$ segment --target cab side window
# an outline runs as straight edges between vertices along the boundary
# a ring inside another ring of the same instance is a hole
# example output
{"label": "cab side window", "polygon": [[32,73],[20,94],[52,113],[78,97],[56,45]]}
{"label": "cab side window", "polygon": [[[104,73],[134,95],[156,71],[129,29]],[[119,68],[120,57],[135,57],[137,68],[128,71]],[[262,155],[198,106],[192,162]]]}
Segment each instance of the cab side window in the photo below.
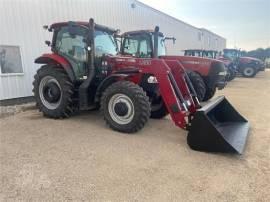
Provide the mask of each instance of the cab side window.
{"label": "cab side window", "polygon": [[77,61],[86,62],[87,53],[86,48],[86,44],[84,39],[83,32],[80,36],[80,34],[70,34],[67,27],[64,27],[59,31],[57,35],[55,47],[59,53],[61,53],[67,56],[76,60]]}

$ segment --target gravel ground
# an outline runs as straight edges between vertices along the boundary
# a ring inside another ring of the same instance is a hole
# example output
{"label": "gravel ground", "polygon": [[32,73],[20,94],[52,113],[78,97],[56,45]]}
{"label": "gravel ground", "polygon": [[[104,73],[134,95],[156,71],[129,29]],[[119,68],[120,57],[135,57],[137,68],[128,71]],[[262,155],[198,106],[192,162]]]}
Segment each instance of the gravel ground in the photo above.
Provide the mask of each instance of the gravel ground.
{"label": "gravel ground", "polygon": [[259,73],[255,79],[238,78],[228,84],[227,88],[217,94],[225,94],[232,104],[250,121],[251,127],[250,134],[245,152],[242,156],[225,154],[214,154],[192,151],[186,144],[186,132],[174,126],[168,117],[161,120],[151,120],[143,130],[134,135],[128,135],[115,132],[106,127],[99,112],[87,112],[65,120],[54,120],[45,118],[36,110],[29,110],[15,115],[0,119],[0,161],[1,165],[0,170],[0,201],[156,201],[266,201],[270,201],[270,165],[270,125],[270,70]]}
{"label": "gravel ground", "polygon": [[9,106],[0,106],[0,118],[3,118],[9,116],[14,115],[21,112],[31,109],[35,109],[36,108],[35,103],[27,103],[25,104]]}

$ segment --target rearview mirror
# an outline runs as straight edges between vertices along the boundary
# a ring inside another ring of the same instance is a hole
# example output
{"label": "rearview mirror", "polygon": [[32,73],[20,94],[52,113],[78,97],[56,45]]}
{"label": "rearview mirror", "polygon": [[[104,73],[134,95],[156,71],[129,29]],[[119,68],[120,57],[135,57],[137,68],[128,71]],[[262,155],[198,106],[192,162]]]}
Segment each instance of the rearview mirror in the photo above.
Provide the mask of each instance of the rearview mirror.
{"label": "rearview mirror", "polygon": [[43,28],[43,29],[47,30],[48,29],[48,25],[44,25]]}
{"label": "rearview mirror", "polygon": [[51,42],[46,40],[45,43],[47,46],[51,46]]}
{"label": "rearview mirror", "polygon": [[173,40],[173,44],[175,44],[176,38],[174,37],[166,37],[162,40],[166,41],[164,40]]}

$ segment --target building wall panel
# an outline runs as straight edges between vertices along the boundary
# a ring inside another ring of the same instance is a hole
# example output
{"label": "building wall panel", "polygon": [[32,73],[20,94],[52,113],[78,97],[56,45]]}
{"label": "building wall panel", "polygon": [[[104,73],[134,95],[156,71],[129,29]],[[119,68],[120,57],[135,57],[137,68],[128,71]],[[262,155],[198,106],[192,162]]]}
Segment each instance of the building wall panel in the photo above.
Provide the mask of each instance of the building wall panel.
{"label": "building wall panel", "polygon": [[[51,39],[51,33],[43,30],[41,26],[55,22],[73,20],[88,21],[90,17],[93,17],[97,23],[120,29],[122,32],[131,30],[142,29],[153,29],[157,24],[163,33],[168,36],[172,36],[177,37],[176,44],[167,41],[167,50],[169,54],[180,54],[182,49],[197,48],[207,47],[198,40],[198,34],[201,30],[153,9],[135,0],[43,0],[0,0],[0,25],[1,29],[0,38],[0,45],[11,45],[20,46],[24,73],[23,75],[0,75],[0,100],[28,96],[32,96],[32,83],[34,74],[39,67],[34,61],[36,57],[46,52],[50,52],[49,48],[43,42]],[[220,41],[215,49],[222,50],[225,46],[226,42],[224,38],[215,35]],[[135,8],[132,8],[131,4],[135,4]],[[210,37],[215,34],[209,32]],[[212,43],[208,48],[213,48]]]}

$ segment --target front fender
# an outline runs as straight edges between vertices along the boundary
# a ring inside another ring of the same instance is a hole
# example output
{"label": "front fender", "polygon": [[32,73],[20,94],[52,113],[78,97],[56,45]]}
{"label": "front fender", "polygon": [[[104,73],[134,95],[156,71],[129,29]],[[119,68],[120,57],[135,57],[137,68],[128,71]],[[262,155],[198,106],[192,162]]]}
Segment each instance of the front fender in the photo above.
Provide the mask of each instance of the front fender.
{"label": "front fender", "polygon": [[76,79],[73,69],[72,68],[72,67],[68,61],[63,57],[53,53],[54,54],[44,54],[41,56],[37,58],[36,58],[34,62],[37,64],[55,64],[63,68],[64,69],[71,80],[73,83]]}
{"label": "front fender", "polygon": [[115,82],[120,80],[124,80],[132,75],[128,74],[114,73],[116,74],[112,74],[104,79],[99,85],[96,91],[95,100],[95,102],[99,102],[103,91],[110,85]]}

